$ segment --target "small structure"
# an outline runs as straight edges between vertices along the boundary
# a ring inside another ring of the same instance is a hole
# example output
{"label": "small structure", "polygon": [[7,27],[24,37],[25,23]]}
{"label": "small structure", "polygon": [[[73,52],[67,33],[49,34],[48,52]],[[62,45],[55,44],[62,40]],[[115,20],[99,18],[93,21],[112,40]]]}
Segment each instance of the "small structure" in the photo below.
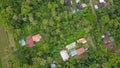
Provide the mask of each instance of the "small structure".
{"label": "small structure", "polygon": [[110,51],[113,51],[115,49],[114,46],[114,39],[109,32],[108,30],[102,37],[102,44],[104,44],[106,48]]}
{"label": "small structure", "polygon": [[81,0],[76,0],[76,4],[77,3]]}
{"label": "small structure", "polygon": [[78,4],[77,3],[76,8],[80,10],[84,10],[84,8],[88,5],[84,4]]}
{"label": "small structure", "polygon": [[53,62],[53,64],[51,64],[51,68],[56,68],[56,66]]}
{"label": "small structure", "polygon": [[88,41],[84,38],[80,38],[82,39],[78,39],[77,42],[78,43],[83,43],[84,44]]}
{"label": "small structure", "polygon": [[99,3],[96,5],[94,5],[95,9],[102,8],[108,6],[109,4],[108,0],[99,0]]}
{"label": "small structure", "polygon": [[69,50],[76,47],[76,42],[74,42],[70,44],[65,47]]}
{"label": "small structure", "polygon": [[32,38],[33,37],[30,37],[26,39],[26,41],[29,46],[29,47],[33,47],[34,46],[34,42]]}
{"label": "small structure", "polygon": [[51,63],[51,68],[56,68],[57,66],[57,62],[53,61],[52,65]]}
{"label": "small structure", "polygon": [[26,41],[23,39],[22,39],[18,42],[22,45],[20,46],[25,46],[26,45]]}
{"label": "small structure", "polygon": [[60,50],[60,54],[63,60],[63,61],[67,61],[69,58],[69,56],[66,50],[62,50],[61,52]]}
{"label": "small structure", "polygon": [[76,50],[76,52],[77,54],[75,55],[79,56],[85,53],[86,51],[86,49],[82,47]]}
{"label": "small structure", "polygon": [[42,39],[41,38],[40,34],[37,34],[32,36],[33,41],[38,42]]}
{"label": "small structure", "polygon": [[70,52],[71,56],[75,56],[77,54],[76,51],[77,50],[73,50]]}
{"label": "small structure", "polygon": [[64,0],[64,4],[67,6],[72,7],[72,1],[70,1]]}

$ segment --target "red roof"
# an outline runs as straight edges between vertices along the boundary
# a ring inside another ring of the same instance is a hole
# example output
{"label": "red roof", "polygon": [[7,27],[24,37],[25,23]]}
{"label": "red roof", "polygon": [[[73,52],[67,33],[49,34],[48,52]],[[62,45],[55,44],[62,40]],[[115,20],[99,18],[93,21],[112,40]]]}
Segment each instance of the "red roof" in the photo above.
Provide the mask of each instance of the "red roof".
{"label": "red roof", "polygon": [[78,56],[84,54],[86,52],[85,48],[81,47],[82,48],[77,49],[77,51],[76,51]]}
{"label": "red roof", "polygon": [[32,37],[30,37],[26,39],[27,44],[31,47],[35,46],[34,45],[34,43]]}

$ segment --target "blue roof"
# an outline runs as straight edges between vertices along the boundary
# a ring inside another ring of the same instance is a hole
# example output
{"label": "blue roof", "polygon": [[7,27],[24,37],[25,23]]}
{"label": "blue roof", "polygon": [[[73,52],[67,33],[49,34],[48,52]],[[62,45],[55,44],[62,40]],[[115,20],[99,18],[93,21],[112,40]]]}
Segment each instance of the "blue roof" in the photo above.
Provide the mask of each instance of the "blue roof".
{"label": "blue roof", "polygon": [[71,56],[77,55],[76,54],[76,50],[73,50],[70,52]]}
{"label": "blue roof", "polygon": [[27,42],[23,39],[21,39],[20,42],[23,47],[26,43]]}

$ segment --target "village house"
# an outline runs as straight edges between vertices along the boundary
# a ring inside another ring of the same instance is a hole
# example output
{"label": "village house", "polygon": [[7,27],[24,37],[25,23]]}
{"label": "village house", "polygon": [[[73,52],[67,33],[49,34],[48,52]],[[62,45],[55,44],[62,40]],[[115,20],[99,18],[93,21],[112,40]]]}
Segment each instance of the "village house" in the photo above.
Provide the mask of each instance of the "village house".
{"label": "village house", "polygon": [[32,36],[33,41],[38,42],[39,42],[41,38],[40,34],[37,34]]}
{"label": "village house", "polygon": [[102,37],[102,44],[110,51],[111,51],[115,50],[114,45],[114,39],[109,32],[108,30]]}
{"label": "village house", "polygon": [[62,50],[61,52],[60,50],[60,54],[63,60],[63,61],[67,61],[69,58],[69,56],[66,50]]}
{"label": "village house", "polygon": [[68,0],[64,0],[64,4],[67,6],[72,7],[72,1]]}
{"label": "village house", "polygon": [[76,0],[76,3],[79,3],[80,0]]}
{"label": "village house", "polygon": [[22,39],[18,42],[22,45],[20,46],[25,46],[26,44],[30,47],[36,46],[34,44],[35,42],[39,42],[41,39],[41,35],[40,34],[36,34],[34,35],[33,35],[29,37],[25,38],[27,39]]}
{"label": "village house", "polygon": [[84,9],[87,5],[83,3],[84,4],[78,4],[77,3],[76,8],[80,10],[84,10]]}
{"label": "village house", "polygon": [[76,47],[76,42],[74,42],[72,43],[67,45],[66,47],[68,50],[72,49]]}
{"label": "village house", "polygon": [[34,42],[32,38],[33,37],[30,37],[26,38],[26,43],[27,43],[29,47],[33,47],[34,46]]}
{"label": "village house", "polygon": [[77,40],[77,43],[81,43],[84,44],[88,41],[84,38],[81,38]]}
{"label": "village house", "polygon": [[88,50],[83,47],[80,48],[76,50],[76,55],[79,56],[83,54]]}
{"label": "village house", "polygon": [[99,3],[95,5],[94,4],[95,9],[102,8],[108,6],[109,4],[108,0],[99,0]]}
{"label": "village house", "polygon": [[72,55],[70,56],[79,56],[85,53],[88,49],[87,48],[85,49],[84,47],[80,47],[82,48],[78,48],[77,50],[71,50],[70,54]]}
{"label": "village house", "polygon": [[57,62],[53,61],[52,65],[51,63],[51,68],[57,68]]}

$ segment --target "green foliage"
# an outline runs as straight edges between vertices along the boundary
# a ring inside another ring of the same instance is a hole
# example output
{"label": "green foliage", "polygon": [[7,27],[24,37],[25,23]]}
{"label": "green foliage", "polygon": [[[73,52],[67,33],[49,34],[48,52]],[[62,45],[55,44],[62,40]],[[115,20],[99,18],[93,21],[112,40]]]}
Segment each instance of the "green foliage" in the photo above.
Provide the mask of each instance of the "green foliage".
{"label": "green foliage", "polygon": [[[14,34],[16,45],[18,50],[13,53],[6,62],[8,64],[9,68],[49,68],[51,64],[53,61],[57,61],[58,63],[57,67],[60,68],[80,68],[78,67],[85,68],[95,68],[99,67],[108,68],[114,67],[117,65],[119,66],[120,61],[119,55],[109,52],[105,49],[101,43],[101,35],[106,32],[105,31],[109,30],[115,39],[115,45],[116,49],[119,49],[120,35],[119,37],[120,31],[120,9],[119,5],[120,1],[119,0],[115,0],[115,4],[105,8],[96,10],[97,14],[98,21],[97,22],[95,16],[92,12],[91,7],[89,6],[84,9],[84,11],[79,11],[75,14],[72,14],[69,8],[63,5],[64,1],[65,0],[53,0],[55,1],[49,0],[44,0],[46,1],[40,0],[19,0],[13,1],[15,0],[7,0],[5,1],[1,1],[0,4],[0,25],[4,26],[13,32],[14,32]],[[69,43],[73,42],[82,37],[87,37],[90,36],[94,39],[93,40],[98,50],[94,50],[90,48],[88,52],[84,56],[79,59],[72,58],[67,62],[63,62],[60,56],[59,51],[65,47]],[[40,42],[36,43],[35,42],[36,46],[32,48],[26,47],[28,46],[23,47],[19,46],[18,40],[22,38],[27,38],[25,37],[30,36],[37,33],[41,33],[42,39]],[[88,3],[88,0],[83,1]]]}

